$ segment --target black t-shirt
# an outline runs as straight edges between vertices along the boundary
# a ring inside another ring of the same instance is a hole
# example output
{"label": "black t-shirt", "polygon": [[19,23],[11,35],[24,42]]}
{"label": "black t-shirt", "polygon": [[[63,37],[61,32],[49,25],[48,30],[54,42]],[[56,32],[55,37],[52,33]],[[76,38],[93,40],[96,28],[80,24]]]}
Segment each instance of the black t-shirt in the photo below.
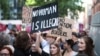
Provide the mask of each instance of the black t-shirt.
{"label": "black t-shirt", "polygon": [[50,55],[42,50],[42,53],[40,54],[37,52],[32,52],[31,50],[30,54],[31,52],[31,56],[48,56]]}
{"label": "black t-shirt", "polygon": [[32,52],[31,50],[31,54],[30,52],[31,56],[42,56],[37,52]]}
{"label": "black t-shirt", "polygon": [[42,54],[40,55],[45,56],[49,56],[51,55],[47,53],[42,50]]}
{"label": "black t-shirt", "polygon": [[14,56],[29,56],[30,54],[30,50],[28,49],[29,50],[24,50],[16,48],[15,47]]}

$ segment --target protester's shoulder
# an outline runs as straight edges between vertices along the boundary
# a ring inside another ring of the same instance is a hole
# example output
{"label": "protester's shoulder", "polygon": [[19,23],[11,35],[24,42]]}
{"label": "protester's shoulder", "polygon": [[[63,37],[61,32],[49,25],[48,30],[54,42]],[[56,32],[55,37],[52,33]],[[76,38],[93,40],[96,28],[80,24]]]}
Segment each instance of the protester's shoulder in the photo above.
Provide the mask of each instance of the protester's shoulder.
{"label": "protester's shoulder", "polygon": [[15,49],[14,56],[24,56],[23,52],[21,50]]}
{"label": "protester's shoulder", "polygon": [[41,56],[38,52],[34,52],[30,51],[30,55],[33,56]]}
{"label": "protester's shoulder", "polygon": [[89,56],[87,54],[83,53],[81,53],[83,54],[79,53],[75,56]]}
{"label": "protester's shoulder", "polygon": [[15,48],[14,55],[14,56],[18,56],[19,55],[24,56],[24,55],[23,51],[16,47],[13,48]]}

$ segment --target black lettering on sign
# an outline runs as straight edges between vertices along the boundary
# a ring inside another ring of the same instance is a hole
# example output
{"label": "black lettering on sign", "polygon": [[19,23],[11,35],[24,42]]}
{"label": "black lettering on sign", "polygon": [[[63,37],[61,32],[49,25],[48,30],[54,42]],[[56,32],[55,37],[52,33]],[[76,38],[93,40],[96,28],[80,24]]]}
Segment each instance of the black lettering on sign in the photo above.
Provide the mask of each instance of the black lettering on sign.
{"label": "black lettering on sign", "polygon": [[72,24],[66,23],[64,23],[64,25],[67,29],[68,28],[72,29]]}
{"label": "black lettering on sign", "polygon": [[68,28],[72,29],[72,24],[61,22],[60,21],[60,26],[67,28]]}
{"label": "black lettering on sign", "polygon": [[66,36],[67,38],[67,32],[63,32],[63,36]]}
{"label": "black lettering on sign", "polygon": [[59,25],[62,26],[63,26],[63,24],[65,21],[65,19],[59,19]]}
{"label": "black lettering on sign", "polygon": [[72,24],[68,23],[65,22],[65,19],[59,19],[59,26],[62,27],[68,28],[72,29]]}
{"label": "black lettering on sign", "polygon": [[62,31],[62,27],[58,27],[57,30]]}
{"label": "black lettering on sign", "polygon": [[65,32],[57,30],[52,30],[51,33],[52,34],[63,36],[67,37],[67,32]]}

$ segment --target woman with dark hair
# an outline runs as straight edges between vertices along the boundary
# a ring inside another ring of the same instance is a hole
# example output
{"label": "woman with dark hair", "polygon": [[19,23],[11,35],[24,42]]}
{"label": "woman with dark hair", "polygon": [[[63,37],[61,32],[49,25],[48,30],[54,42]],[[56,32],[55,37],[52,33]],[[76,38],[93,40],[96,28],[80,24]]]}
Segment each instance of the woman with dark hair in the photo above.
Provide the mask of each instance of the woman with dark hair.
{"label": "woman with dark hair", "polygon": [[[40,32],[36,34],[37,36],[36,36],[36,43],[35,43],[36,45],[35,45],[35,49],[38,52],[39,55],[41,55],[41,56],[49,56],[49,51],[51,51],[49,50],[49,45],[48,45],[48,42],[43,38],[43,36],[41,36],[41,32]],[[40,47],[40,44],[41,44],[41,47]],[[42,47],[42,48],[41,48]]]}
{"label": "woman with dark hair", "polygon": [[73,48],[72,49],[77,52],[78,52],[78,47],[79,49],[78,44],[78,33],[74,32],[72,32],[72,40],[74,41]]}
{"label": "woman with dark hair", "polygon": [[30,54],[31,52],[31,56],[41,56],[41,54],[37,51],[35,42],[33,45],[32,43]]}
{"label": "woman with dark hair", "polygon": [[79,39],[79,45],[78,43],[79,48],[79,52],[77,56],[81,55],[90,56],[95,56],[94,53],[94,49],[93,51],[94,48],[93,41],[90,37],[86,36],[82,37]]}
{"label": "woman with dark hair", "polygon": [[64,56],[76,56],[77,54],[77,52],[73,51],[72,47],[73,49],[73,45],[74,43],[72,39],[68,39],[70,40],[66,40],[66,42],[64,44],[64,50],[62,54]]}
{"label": "woman with dark hair", "polygon": [[29,33],[26,32],[26,31],[23,31],[19,32],[16,38],[15,45],[15,49],[14,56],[29,56],[30,54],[31,41],[31,37],[30,37]]}
{"label": "woman with dark hair", "polygon": [[60,46],[57,44],[51,44],[50,47],[50,56],[61,56]]}

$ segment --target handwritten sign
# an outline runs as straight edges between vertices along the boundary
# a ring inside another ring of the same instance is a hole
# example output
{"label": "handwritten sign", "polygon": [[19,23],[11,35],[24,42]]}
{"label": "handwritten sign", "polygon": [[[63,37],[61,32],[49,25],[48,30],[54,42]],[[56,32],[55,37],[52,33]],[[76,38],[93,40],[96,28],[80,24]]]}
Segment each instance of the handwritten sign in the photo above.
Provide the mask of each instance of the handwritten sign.
{"label": "handwritten sign", "polygon": [[72,36],[72,30],[74,21],[71,19],[64,18],[60,18],[59,20],[59,24],[58,28],[50,30],[50,32],[48,32],[54,36],[59,36],[67,38],[65,39],[70,39]]}

